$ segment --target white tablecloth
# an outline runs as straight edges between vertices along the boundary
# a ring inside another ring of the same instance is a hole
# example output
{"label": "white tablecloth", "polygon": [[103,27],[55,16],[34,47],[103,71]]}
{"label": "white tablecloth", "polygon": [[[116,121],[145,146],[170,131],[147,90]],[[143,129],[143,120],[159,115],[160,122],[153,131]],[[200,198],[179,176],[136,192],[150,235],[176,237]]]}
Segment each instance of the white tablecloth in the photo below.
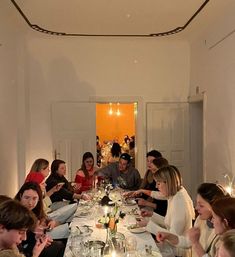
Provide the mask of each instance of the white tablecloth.
{"label": "white tablecloth", "polygon": [[[158,251],[158,249],[154,240],[150,233],[146,231],[147,232],[136,234],[132,233],[127,229],[128,225],[135,223],[135,217],[131,215],[127,214],[123,220],[121,218],[117,226],[117,231],[123,233],[125,236],[125,238],[133,237],[136,239],[137,243],[137,250],[141,250],[145,249],[145,245],[152,246],[152,249]],[[90,213],[92,214],[85,217],[76,217],[79,213],[83,207],[82,206],[78,206],[77,213],[76,211],[75,216],[71,224],[71,229],[72,231],[73,227],[87,225],[91,226],[93,232],[90,237],[89,240],[100,240],[105,242],[106,238],[106,230],[102,228],[96,228],[95,224],[97,220],[99,215],[97,217],[97,209],[91,209]],[[71,257],[73,256],[69,247],[71,243],[71,239],[69,237],[64,256],[67,257]],[[136,205],[132,206],[129,206],[121,207],[125,213],[127,213],[131,211],[131,209],[139,207]]]}

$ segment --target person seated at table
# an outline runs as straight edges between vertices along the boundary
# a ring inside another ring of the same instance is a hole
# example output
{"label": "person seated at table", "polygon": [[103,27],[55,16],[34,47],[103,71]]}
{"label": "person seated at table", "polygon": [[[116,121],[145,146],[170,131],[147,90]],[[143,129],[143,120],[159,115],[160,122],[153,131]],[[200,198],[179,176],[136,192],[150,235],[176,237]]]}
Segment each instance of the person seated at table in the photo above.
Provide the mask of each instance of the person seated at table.
{"label": "person seated at table", "polygon": [[107,177],[111,182],[114,187],[118,186],[124,189],[135,190],[139,188],[141,183],[141,178],[138,170],[134,168],[133,167],[130,163],[131,159],[130,155],[126,153],[122,153],[124,154],[121,154],[118,162],[112,163],[105,167],[98,170],[97,173],[101,176]]}
{"label": "person seated at table", "polygon": [[54,193],[60,190],[62,186],[58,184],[56,185],[48,191],[46,193],[46,185],[44,176],[39,172],[30,172],[27,176],[25,180],[25,182],[33,182],[37,183],[40,187],[43,195],[43,204],[44,210],[47,216],[50,218],[55,220],[61,224],[68,222],[71,222],[72,219],[74,214],[75,213],[77,208],[77,204],[76,203],[63,206],[54,211],[52,211],[50,207],[52,203],[50,199],[50,196]]}
{"label": "person seated at table", "polygon": [[95,187],[96,180],[95,171],[96,171],[96,167],[94,167],[94,158],[91,152],[85,152],[83,155],[81,168],[76,172],[75,182],[76,182],[78,186],[78,190],[76,190],[76,193],[80,193],[84,191],[88,191],[89,190],[93,188],[91,187]]}
{"label": "person seated at table", "polygon": [[42,174],[45,179],[49,174],[50,172],[49,165],[49,161],[45,159],[41,158],[37,159],[36,159],[32,165],[32,166],[29,173],[33,172],[37,172]]}
{"label": "person seated at table", "polygon": [[[67,240],[69,233],[69,228],[68,224],[60,225],[53,220],[47,218],[43,209],[42,194],[40,187],[37,183],[30,182],[26,182],[22,186],[18,192],[15,197],[16,200],[20,201],[21,204],[26,207],[34,213],[37,219],[37,226],[32,230],[28,231],[26,240],[22,241],[20,251],[27,257],[32,257],[32,250],[36,243],[37,238],[43,236],[41,235],[46,234],[48,238],[47,244],[40,255],[40,257],[45,257],[49,256],[54,257],[63,257],[65,248],[65,242]],[[52,240],[52,238],[57,239],[61,239],[58,241]]]}
{"label": "person seated at table", "polygon": [[[18,201],[13,200],[9,197],[1,195],[0,198],[0,257],[25,257],[19,251],[17,247],[26,238],[26,234],[27,230],[32,228],[35,224],[35,218],[33,214],[25,207],[21,205]],[[37,241],[36,245],[32,250],[32,257],[38,257],[45,246],[47,242],[47,238],[45,237]]]}
{"label": "person seated at table", "polygon": [[[146,173],[142,182],[141,187],[143,189],[151,190],[155,191],[159,189],[156,188],[156,183],[153,177],[153,176],[157,171],[160,168],[164,166],[168,165],[168,161],[165,158],[161,157],[156,158],[152,155],[155,155],[155,151],[151,151],[147,153],[147,165],[148,169]],[[157,213],[163,216],[167,215],[166,214],[167,206],[167,200],[161,200],[155,199],[151,197],[143,195],[138,201],[138,205],[142,207],[146,207],[151,208]]]}
{"label": "person seated at table", "polygon": [[[36,159],[32,165],[31,169],[26,178],[26,181],[30,175],[31,177],[31,173],[35,173],[35,172],[39,174],[39,178],[40,177],[40,173],[44,178],[48,177],[48,176],[50,172],[49,165],[49,161],[45,159],[42,158]],[[53,210],[57,210],[56,209],[68,204],[69,203],[63,202],[58,203],[55,205],[54,206],[50,200],[46,197],[45,198],[44,202],[48,201],[47,202],[48,207],[50,205]],[[56,184],[54,187],[49,190],[47,195],[51,196],[51,195],[55,188],[58,188]]]}
{"label": "person seated at table", "polygon": [[224,233],[220,240],[221,242],[220,246],[218,250],[218,257],[235,257],[235,228]]}
{"label": "person seated at table", "polygon": [[184,248],[188,248],[192,247],[192,257],[200,256],[200,257],[207,253],[210,256],[215,256],[217,243],[220,237],[216,236],[212,221],[212,215],[211,206],[215,200],[228,196],[227,192],[223,188],[222,186],[212,183],[204,183],[199,186],[197,190],[196,205],[196,209],[198,213],[198,216],[194,224],[194,227],[188,230],[186,236],[179,236],[171,233],[165,232],[159,232],[157,235],[157,239],[159,242],[163,242],[167,240],[169,242],[177,247]]}
{"label": "person seated at table", "polygon": [[65,177],[66,171],[66,165],[64,161],[59,159],[57,159],[52,162],[51,167],[51,173],[49,177],[47,178],[46,183],[46,191],[48,191],[58,184],[62,184],[62,186],[60,190],[56,192],[53,193],[50,197],[53,204],[52,205],[52,209],[55,208],[61,207],[61,202],[65,200],[74,203],[74,200],[77,200],[81,198],[87,199],[86,195],[81,196],[80,194],[75,193],[75,189],[76,191],[78,189],[76,185],[73,187],[68,181]]}
{"label": "person seated at table", "polygon": [[[184,235],[188,229],[192,227],[192,220],[194,219],[195,215],[193,203],[185,188],[182,185],[182,179],[179,171],[169,165],[161,168],[154,174],[154,178],[159,191],[153,191],[142,189],[135,192],[135,195],[138,195],[142,193],[157,199],[167,199],[168,203],[167,212],[165,217],[155,213],[152,211],[144,210],[140,213],[144,217],[151,217],[149,221],[144,220],[140,221],[140,226],[146,226],[147,231],[152,232],[150,233],[155,234],[160,231],[168,231],[174,234],[180,235]],[[188,254],[187,250],[177,249],[177,256],[184,256]]]}

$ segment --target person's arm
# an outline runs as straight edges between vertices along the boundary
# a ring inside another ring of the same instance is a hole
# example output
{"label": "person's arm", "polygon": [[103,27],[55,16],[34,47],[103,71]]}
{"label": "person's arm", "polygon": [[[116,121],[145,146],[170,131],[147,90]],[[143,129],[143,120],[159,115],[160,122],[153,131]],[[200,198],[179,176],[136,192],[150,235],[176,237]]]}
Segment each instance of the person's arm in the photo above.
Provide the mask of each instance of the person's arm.
{"label": "person's arm", "polygon": [[192,246],[192,247],[196,253],[198,257],[201,257],[205,255],[206,253],[205,249],[203,249],[203,248],[200,242],[199,243],[200,235],[200,230],[201,229],[193,227],[195,228],[191,228],[188,232],[188,237],[191,242]]}
{"label": "person's arm", "polygon": [[158,206],[154,203],[141,198],[139,199],[138,200],[138,205],[141,206],[145,206],[150,207],[154,209],[158,208],[156,207]]}
{"label": "person's arm", "polygon": [[164,196],[158,191],[150,191],[150,196],[155,199],[161,200],[165,200],[168,199]]}
{"label": "person's arm", "polygon": [[142,194],[144,194],[148,196],[151,196],[151,193],[152,191],[144,189],[140,189],[132,193],[131,197],[135,196],[133,197],[140,196]]}
{"label": "person's arm", "polygon": [[111,176],[111,171],[110,169],[111,165],[114,165],[112,164],[110,164],[107,166],[96,170],[94,174],[96,175],[110,178]]}

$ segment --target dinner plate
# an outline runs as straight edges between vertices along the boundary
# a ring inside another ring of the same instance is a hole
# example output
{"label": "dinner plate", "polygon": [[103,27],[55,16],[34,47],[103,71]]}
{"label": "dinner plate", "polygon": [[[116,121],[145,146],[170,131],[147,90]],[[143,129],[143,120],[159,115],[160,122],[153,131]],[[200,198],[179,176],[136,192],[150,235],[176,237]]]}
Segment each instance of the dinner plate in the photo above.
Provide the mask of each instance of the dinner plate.
{"label": "dinner plate", "polygon": [[146,232],[146,227],[135,227],[129,226],[128,229],[131,233],[138,234],[140,234]]}
{"label": "dinner plate", "polygon": [[82,212],[78,212],[73,216],[76,217],[80,218],[89,216],[91,213],[86,211],[80,211]]}
{"label": "dinner plate", "polygon": [[126,206],[132,206],[137,204],[135,200],[131,199],[132,200],[125,200],[127,201],[123,204]]}
{"label": "dinner plate", "polygon": [[143,256],[144,257],[151,256],[162,257],[162,254],[158,251],[152,250],[151,254],[146,253],[146,251],[145,250],[141,250],[139,251],[138,252],[139,256],[142,257]]}

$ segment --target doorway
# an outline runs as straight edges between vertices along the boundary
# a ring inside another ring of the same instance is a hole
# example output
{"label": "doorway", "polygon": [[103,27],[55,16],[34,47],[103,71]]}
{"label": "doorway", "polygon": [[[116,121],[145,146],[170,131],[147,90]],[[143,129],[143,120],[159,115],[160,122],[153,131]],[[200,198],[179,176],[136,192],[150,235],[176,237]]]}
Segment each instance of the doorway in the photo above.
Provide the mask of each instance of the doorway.
{"label": "doorway", "polygon": [[126,152],[131,155],[132,159],[132,163],[135,167],[136,146],[135,148],[136,123],[137,107],[137,102],[124,103],[114,102],[110,102],[108,103],[96,103],[96,124],[97,146],[97,164],[102,167],[106,166],[111,155],[110,151],[113,143],[118,143],[121,147],[121,152]]}

